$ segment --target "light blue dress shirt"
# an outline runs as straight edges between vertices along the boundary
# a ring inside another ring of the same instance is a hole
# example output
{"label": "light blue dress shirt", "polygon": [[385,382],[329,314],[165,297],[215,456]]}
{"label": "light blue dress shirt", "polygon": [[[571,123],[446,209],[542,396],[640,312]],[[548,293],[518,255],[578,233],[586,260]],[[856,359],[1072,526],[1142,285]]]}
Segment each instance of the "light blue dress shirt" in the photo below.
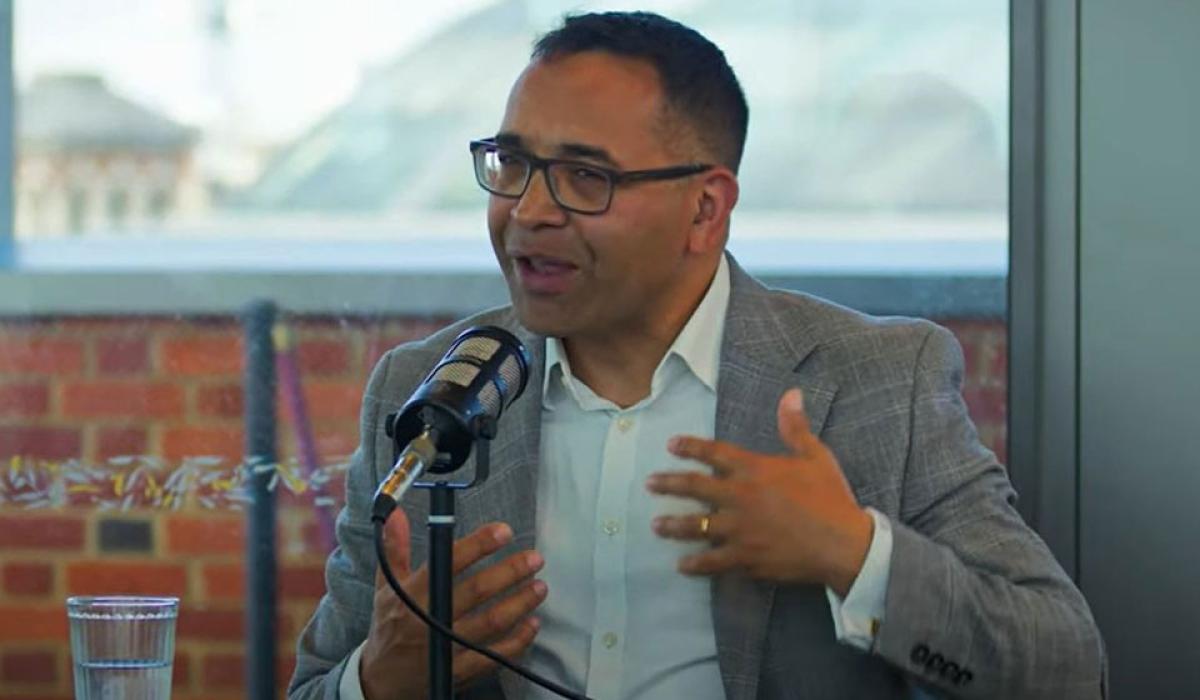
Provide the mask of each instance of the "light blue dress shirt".
{"label": "light blue dress shirt", "polygon": [[[681,433],[711,438],[715,433],[716,392],[722,334],[729,297],[729,271],[724,257],[707,293],[656,369],[648,396],[624,410],[598,395],[574,376],[560,340],[548,339],[542,396],[541,467],[537,485],[536,544],[546,563],[539,575],[548,585],[548,597],[536,613],[543,625],[524,663],[533,670],[596,700],[667,698],[718,700],[725,698],[718,662],[711,606],[711,579],[678,574],[678,559],[701,550],[708,544],[664,539],[654,534],[650,521],[659,515],[701,512],[705,506],[692,500],[650,494],[645,488],[646,477],[655,472],[692,470],[712,473],[706,465],[681,460],[666,452],[668,438]],[[888,519],[871,510],[876,527],[864,566],[844,601],[827,591],[838,640],[869,650],[884,609],[892,541]],[[339,689],[343,698],[362,699],[357,669],[362,645],[351,655]],[[548,699],[558,696],[531,684],[529,698]]]}

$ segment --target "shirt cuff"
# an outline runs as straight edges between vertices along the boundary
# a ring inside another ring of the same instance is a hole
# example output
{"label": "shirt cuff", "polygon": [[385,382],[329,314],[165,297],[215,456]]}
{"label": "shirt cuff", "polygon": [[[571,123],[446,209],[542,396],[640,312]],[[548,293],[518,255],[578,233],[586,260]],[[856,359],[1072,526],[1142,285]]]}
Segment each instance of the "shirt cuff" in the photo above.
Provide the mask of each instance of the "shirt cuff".
{"label": "shirt cuff", "polygon": [[837,640],[865,651],[870,651],[884,614],[889,577],[893,538],[890,522],[886,516],[871,508],[866,508],[874,521],[874,530],[869,548],[862,567],[844,600],[827,587],[826,591],[833,619]]}
{"label": "shirt cuff", "polygon": [[339,685],[339,700],[365,700],[362,690],[359,672],[360,660],[365,643],[365,641],[354,649],[348,658],[343,670]]}

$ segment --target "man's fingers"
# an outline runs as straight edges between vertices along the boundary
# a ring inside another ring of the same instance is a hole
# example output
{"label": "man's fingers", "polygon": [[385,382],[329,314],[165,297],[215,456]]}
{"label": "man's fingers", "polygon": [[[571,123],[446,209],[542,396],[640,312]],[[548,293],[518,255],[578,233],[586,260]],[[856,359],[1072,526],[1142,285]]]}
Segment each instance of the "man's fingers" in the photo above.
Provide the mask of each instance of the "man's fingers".
{"label": "man's fingers", "polygon": [[665,472],[651,475],[646,482],[646,486],[651,492],[662,495],[671,495],[695,499],[720,507],[732,505],[736,499],[736,492],[729,482],[695,472]]}
{"label": "man's fingers", "polygon": [[[392,570],[398,580],[407,583],[407,592],[417,600],[424,600],[428,583],[428,566],[423,566],[414,573],[411,570],[411,557],[408,521],[402,510],[396,509],[385,524],[385,547]],[[490,523],[479,528],[470,534],[455,541],[453,546],[452,567],[454,574],[458,574],[473,564],[499,550],[512,541],[513,535],[511,528],[506,523]],[[376,572],[376,590],[389,589],[381,571]]]}
{"label": "man's fingers", "polygon": [[683,515],[675,516],[661,516],[654,519],[652,525],[656,534],[671,539],[694,541],[699,540],[708,540],[718,542],[724,540],[727,535],[726,529],[726,521],[714,513],[704,514]]}
{"label": "man's fingers", "polygon": [[[492,651],[513,660],[522,654],[533,641],[540,627],[540,623],[529,615],[545,600],[548,592],[545,582],[533,580],[509,596],[497,602],[492,607],[455,622],[454,629],[459,635],[478,644],[486,644]],[[454,662],[456,680],[469,681],[493,669],[496,663],[480,654],[466,650],[456,645],[456,656]]]}
{"label": "man's fingers", "polygon": [[733,547],[727,546],[721,546],[691,556],[685,557],[679,561],[678,570],[687,575],[711,575],[731,570],[737,568],[739,564],[738,558]]}
{"label": "man's fingers", "polygon": [[777,419],[779,431],[782,440],[796,453],[802,455],[809,453],[818,439],[812,434],[803,403],[803,394],[799,388],[792,388],[785,392],[779,402],[777,409]]}
{"label": "man's fingers", "polygon": [[453,559],[452,566],[454,574],[459,574],[467,568],[482,559],[498,551],[512,541],[513,533],[512,529],[505,523],[490,523],[479,528],[470,534],[455,541],[453,548]]}
{"label": "man's fingers", "polygon": [[[388,558],[388,563],[392,571],[398,580],[404,581],[411,574],[411,550],[409,522],[403,510],[395,509],[385,522],[383,528],[384,548]],[[375,580],[376,590],[388,587],[382,572],[377,565]]]}
{"label": "man's fingers", "polygon": [[675,436],[668,441],[668,451],[677,457],[698,461],[711,466],[716,474],[723,476],[732,476],[746,465],[752,463],[759,455],[727,442],[705,439],[692,436]]}
{"label": "man's fingers", "polygon": [[527,583],[507,597],[497,601],[491,606],[458,619],[455,624],[455,629],[462,637],[483,642],[489,642],[507,634],[512,627],[535,610],[547,598],[548,590],[545,583],[536,579]]}
{"label": "man's fingers", "polygon": [[497,564],[489,567],[458,583],[453,592],[455,618],[462,617],[476,608],[494,599],[506,590],[531,577],[544,566],[544,561],[538,553],[533,551],[524,551],[509,557]]}
{"label": "man's fingers", "polygon": [[[536,618],[529,618],[519,623],[509,634],[499,641],[486,647],[491,651],[511,660],[516,660],[530,647],[540,629],[540,624]],[[467,650],[455,644],[456,654],[453,662],[456,685],[467,684],[493,670],[499,664],[478,653]]]}

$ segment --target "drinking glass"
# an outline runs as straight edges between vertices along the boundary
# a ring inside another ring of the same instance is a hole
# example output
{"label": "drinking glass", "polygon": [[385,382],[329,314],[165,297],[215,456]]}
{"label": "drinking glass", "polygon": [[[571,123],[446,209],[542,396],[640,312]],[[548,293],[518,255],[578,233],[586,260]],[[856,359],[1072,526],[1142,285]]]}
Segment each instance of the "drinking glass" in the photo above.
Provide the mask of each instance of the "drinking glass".
{"label": "drinking glass", "polygon": [[168,700],[170,693],[174,647],[174,634],[179,600],[173,597],[80,596],[68,598],[67,604],[74,669],[75,700]]}

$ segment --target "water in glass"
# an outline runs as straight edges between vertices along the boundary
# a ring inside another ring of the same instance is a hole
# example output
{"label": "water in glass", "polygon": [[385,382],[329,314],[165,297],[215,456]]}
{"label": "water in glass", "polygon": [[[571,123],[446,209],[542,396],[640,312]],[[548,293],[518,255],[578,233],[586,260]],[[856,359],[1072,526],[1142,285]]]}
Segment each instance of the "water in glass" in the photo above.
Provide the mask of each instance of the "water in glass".
{"label": "water in glass", "polygon": [[68,600],[76,700],[166,700],[170,695],[174,642],[174,631],[178,602],[176,598],[110,597],[74,597]]}

